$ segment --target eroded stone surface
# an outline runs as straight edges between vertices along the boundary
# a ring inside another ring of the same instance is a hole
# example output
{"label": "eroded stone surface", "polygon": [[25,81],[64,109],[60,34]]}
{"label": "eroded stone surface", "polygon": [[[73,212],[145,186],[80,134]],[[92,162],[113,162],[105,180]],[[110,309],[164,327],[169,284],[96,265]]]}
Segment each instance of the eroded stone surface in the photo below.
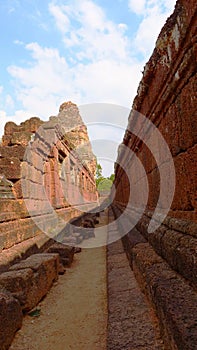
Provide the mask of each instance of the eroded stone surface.
{"label": "eroded stone surface", "polygon": [[0,349],[3,350],[7,350],[9,347],[17,330],[21,328],[22,324],[22,311],[20,305],[18,301],[12,297],[12,295],[7,292],[4,292],[0,290]]}

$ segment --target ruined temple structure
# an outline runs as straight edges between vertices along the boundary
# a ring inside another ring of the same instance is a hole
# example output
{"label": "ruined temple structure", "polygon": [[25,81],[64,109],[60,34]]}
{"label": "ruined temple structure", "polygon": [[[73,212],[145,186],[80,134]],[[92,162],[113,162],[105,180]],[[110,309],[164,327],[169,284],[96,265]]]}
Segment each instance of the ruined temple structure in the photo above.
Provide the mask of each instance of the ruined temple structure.
{"label": "ruined temple structure", "polygon": [[5,131],[0,149],[0,204],[1,208],[0,221],[0,247],[1,251],[12,247],[17,244],[31,245],[31,238],[34,244],[40,240],[45,239],[39,226],[35,216],[40,216],[40,221],[44,222],[51,221],[52,207],[56,214],[69,219],[76,216],[81,209],[80,205],[91,202],[97,202],[97,197],[94,177],[95,173],[96,163],[95,157],[92,153],[86,128],[79,114],[77,106],[70,102],[60,105],[60,111],[57,117],[51,117],[48,122],[44,122],[37,118],[32,118],[22,123],[18,126],[12,122],[8,122],[5,126]]}
{"label": "ruined temple structure", "polygon": [[[65,266],[71,266],[75,250],[74,246],[66,246],[60,243],[57,237],[60,231],[67,232],[66,225],[71,219],[81,215],[92,203],[97,205],[97,194],[95,182],[96,160],[90,145],[86,127],[83,122],[76,105],[70,102],[62,103],[57,117],[51,117],[47,123],[36,117],[23,122],[19,126],[12,122],[8,122],[5,126],[5,130],[0,147],[0,350],[8,349],[15,333],[22,325],[22,315],[35,307],[46,294],[61,273],[65,273]],[[72,243],[75,244],[76,238],[72,236]],[[83,236],[79,239],[83,240]]]}
{"label": "ruined temple structure", "polygon": [[[36,117],[18,125],[11,122],[6,124],[2,143],[0,149],[0,350],[16,350],[38,349],[142,350],[197,350],[197,219],[196,194],[197,172],[196,74],[197,70],[197,4],[195,0],[178,0],[174,12],[161,30],[153,53],[145,67],[143,74],[128,122],[123,141],[119,148],[115,169],[115,179],[110,198],[106,199],[107,209],[103,204],[95,209],[101,213],[88,213],[84,220],[84,212],[93,204],[97,206],[97,195],[94,178],[96,162],[90,146],[86,128],[80,117],[77,106],[70,102],[62,104],[57,117],[51,117],[47,123]],[[106,246],[95,249],[82,249],[70,274],[62,276],[61,283],[47,295],[42,306],[39,321],[27,321],[24,328],[14,336],[17,330],[21,328],[23,315],[35,308],[47,293],[60,274],[64,274],[64,268],[71,265],[76,247],[54,242],[56,231],[64,232],[61,219],[75,221],[77,216],[81,220],[76,228],[80,230],[81,222],[93,235],[86,237],[92,243],[97,237],[93,227],[105,228],[104,237]],[[97,215],[96,220],[90,215]]]}

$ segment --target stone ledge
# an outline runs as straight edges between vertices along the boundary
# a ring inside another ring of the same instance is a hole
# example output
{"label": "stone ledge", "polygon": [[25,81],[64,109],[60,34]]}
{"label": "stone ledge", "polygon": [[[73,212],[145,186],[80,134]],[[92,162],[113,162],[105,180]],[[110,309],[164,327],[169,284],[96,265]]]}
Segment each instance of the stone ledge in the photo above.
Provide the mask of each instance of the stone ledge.
{"label": "stone ledge", "polygon": [[[165,259],[172,269],[176,271],[191,283],[197,289],[197,240],[194,234],[197,228],[197,224],[193,222],[166,217],[164,224],[161,224],[159,228],[154,232],[148,233],[148,227],[152,213],[149,211],[148,213],[144,214],[137,224],[135,229],[132,229],[129,235],[129,239],[126,235],[126,242],[123,238],[123,243],[126,244],[126,251],[130,260],[130,253],[128,253],[132,239],[134,245],[134,236],[138,229],[138,237],[139,241],[143,242],[143,236],[144,238],[144,242],[147,241],[162,258]],[[117,217],[124,211],[124,207],[118,203],[112,207],[115,217]],[[133,214],[133,210],[131,207],[131,217]],[[186,233],[188,229],[188,234]],[[121,227],[119,227],[120,231]]]}
{"label": "stone ledge", "polygon": [[[153,247],[158,254],[162,256],[162,258],[166,260],[171,267],[173,269],[182,275],[186,279],[191,282],[196,289],[197,285],[197,239],[189,234],[185,234],[175,230],[169,228],[165,225],[162,224],[155,232],[147,234],[147,229],[150,219],[144,215],[142,219],[138,222],[137,227],[143,235],[149,242]],[[193,228],[197,225],[193,223]],[[176,224],[178,225],[178,220],[176,220]]]}
{"label": "stone ledge", "polygon": [[147,243],[141,243],[132,249],[133,261],[133,269],[137,279],[142,289],[145,293],[156,311],[160,324],[161,332],[167,348],[173,350],[177,349],[184,350],[192,350],[196,348],[197,340],[197,295],[196,293],[181,276],[174,272],[166,262],[154,252],[153,248]]}
{"label": "stone ledge", "polygon": [[17,330],[21,328],[22,324],[22,311],[19,302],[9,293],[4,291],[0,291],[0,345],[0,349],[3,350],[7,350],[9,347]]}

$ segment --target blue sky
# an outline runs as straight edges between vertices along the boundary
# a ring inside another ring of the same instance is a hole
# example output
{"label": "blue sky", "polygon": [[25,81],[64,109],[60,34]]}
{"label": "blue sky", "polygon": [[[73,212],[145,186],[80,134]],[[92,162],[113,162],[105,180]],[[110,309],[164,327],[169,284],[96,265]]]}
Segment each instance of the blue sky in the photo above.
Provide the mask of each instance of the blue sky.
{"label": "blue sky", "polygon": [[0,39],[1,51],[0,80],[0,135],[3,134],[3,127],[7,121],[12,120],[18,123],[32,116],[38,116],[44,120],[58,113],[58,107],[62,102],[70,100],[79,105],[90,103],[111,103],[130,108],[142,75],[143,68],[154,48],[156,39],[168,16],[174,11],[175,0],[80,0],[65,1],[61,0],[36,0],[32,1],[28,0],[0,0],[0,27],[1,35]]}

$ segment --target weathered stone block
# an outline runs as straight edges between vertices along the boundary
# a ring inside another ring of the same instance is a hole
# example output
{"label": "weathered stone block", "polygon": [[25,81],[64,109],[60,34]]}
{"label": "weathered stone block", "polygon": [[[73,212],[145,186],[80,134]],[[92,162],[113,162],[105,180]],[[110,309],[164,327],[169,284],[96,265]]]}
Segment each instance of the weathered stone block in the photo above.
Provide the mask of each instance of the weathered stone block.
{"label": "weathered stone block", "polygon": [[21,161],[22,161],[25,153],[26,148],[24,146],[20,145],[16,145],[12,146],[0,146],[0,158],[13,158],[11,157],[17,158]]}
{"label": "weathered stone block", "polygon": [[161,241],[161,247],[162,255],[175,270],[177,270],[177,266],[178,262],[177,260],[177,256],[176,252],[179,246],[180,239],[184,237],[183,234],[179,233],[179,232],[171,230],[167,230],[167,231],[164,235]]}
{"label": "weathered stone block", "polygon": [[4,130],[4,134],[7,135],[13,135],[13,133],[17,132],[19,130],[19,126],[18,126],[13,122],[7,122],[5,125]]}
{"label": "weathered stone block", "polygon": [[5,175],[8,180],[11,180],[20,179],[21,173],[20,160],[17,158],[14,157],[10,158],[0,158],[0,173]]}
{"label": "weathered stone block", "polygon": [[197,294],[191,289],[189,285],[179,278],[176,279],[170,279],[161,281],[156,290],[155,297],[156,300],[158,313],[160,317],[161,327],[161,331],[169,336],[170,338],[164,337],[165,345],[168,346],[170,341],[167,339],[173,338],[173,342],[177,349],[186,350],[191,350],[195,349],[197,342]]}
{"label": "weathered stone block", "polygon": [[32,300],[33,295],[31,294],[35,293],[34,278],[34,274],[31,268],[25,268],[27,269],[23,269],[16,271],[9,271],[1,274],[0,277],[0,286],[1,288],[5,288],[7,290],[19,301],[21,306],[23,310],[31,308],[31,305],[33,305]]}
{"label": "weathered stone block", "polygon": [[26,218],[28,219],[9,221],[11,222],[3,222],[0,226],[0,250],[5,249],[7,249],[11,247],[15,244],[17,244],[27,239],[35,236],[40,233],[40,230],[30,218]]}
{"label": "weathered stone block", "polygon": [[130,265],[131,267],[132,265],[132,249],[137,245],[140,243],[144,243],[148,242],[146,240],[140,233],[136,228],[133,228],[127,235],[122,238],[123,245],[127,255]]}
{"label": "weathered stone block", "polygon": [[31,139],[32,133],[28,132],[20,131],[16,132],[14,132],[11,138],[11,144],[14,145],[20,145],[27,146],[29,142]]}
{"label": "weathered stone block", "polygon": [[3,350],[7,350],[9,347],[12,341],[16,331],[21,328],[22,324],[22,311],[19,302],[15,299],[7,292],[0,291],[0,349]]}
{"label": "weathered stone block", "polygon": [[9,199],[5,200],[0,200],[0,222],[4,222],[6,221],[20,219],[25,218],[29,216],[27,209],[24,202],[21,200],[16,200]]}
{"label": "weathered stone block", "polygon": [[35,133],[38,129],[43,123],[43,121],[42,121],[37,117],[33,117],[29,119],[24,122],[23,121],[20,125],[23,130],[31,133]]}
{"label": "weathered stone block", "polygon": [[197,309],[197,295],[190,285],[183,280],[178,274],[171,269],[167,263],[158,256],[150,246],[140,244],[133,249],[134,253],[134,270],[136,277],[142,288],[148,297],[156,311],[159,318],[161,331],[166,346],[170,349],[182,349],[186,350],[195,348],[197,341]]}
{"label": "weathered stone block", "polygon": [[[0,277],[0,284],[3,283],[1,279],[4,279],[5,287],[11,292],[18,298],[24,311],[32,309],[46,294],[51,287],[54,281],[58,279],[59,265],[59,254],[35,254],[24,260],[19,263],[11,267],[9,272],[3,273]],[[9,282],[7,282],[7,278],[9,278]]]}
{"label": "weathered stone block", "polygon": [[15,245],[9,249],[5,249],[1,252],[0,257],[0,273],[3,272],[7,272],[10,267],[11,266],[30,256],[30,255],[43,252],[48,247],[52,244],[52,241],[43,233],[40,234],[32,238],[26,240],[20,243]]}
{"label": "weathered stone block", "polygon": [[75,250],[75,248],[70,246],[67,246],[63,244],[59,243],[55,243],[47,249],[47,253],[54,253],[59,254],[60,258],[60,262],[65,266],[69,266],[72,264],[74,256]]}

